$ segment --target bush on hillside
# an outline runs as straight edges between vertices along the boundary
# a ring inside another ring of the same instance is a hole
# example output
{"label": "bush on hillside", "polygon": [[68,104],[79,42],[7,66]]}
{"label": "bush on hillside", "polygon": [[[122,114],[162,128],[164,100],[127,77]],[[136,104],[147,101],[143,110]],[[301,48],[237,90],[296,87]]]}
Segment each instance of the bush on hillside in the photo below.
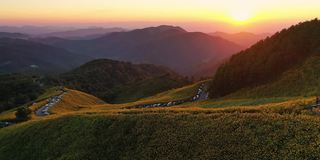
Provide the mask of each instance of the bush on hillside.
{"label": "bush on hillside", "polygon": [[31,118],[31,110],[27,107],[22,107],[18,108],[15,114],[17,122],[18,121],[23,121],[27,120]]}

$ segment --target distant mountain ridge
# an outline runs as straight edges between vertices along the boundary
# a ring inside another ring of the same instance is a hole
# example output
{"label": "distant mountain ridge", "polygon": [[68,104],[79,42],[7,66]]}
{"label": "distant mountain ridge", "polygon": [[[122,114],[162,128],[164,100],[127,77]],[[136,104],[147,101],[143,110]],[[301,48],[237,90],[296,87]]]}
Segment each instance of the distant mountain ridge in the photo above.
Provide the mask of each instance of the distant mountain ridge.
{"label": "distant mountain ridge", "polygon": [[40,39],[41,42],[63,48],[73,52],[91,56],[97,58],[104,58],[128,61],[136,63],[148,63],[166,66],[182,74],[189,75],[192,73],[196,72],[198,66],[205,62],[223,59],[239,51],[243,48],[234,43],[218,37],[214,37],[200,32],[188,32],[179,27],[162,25],[162,26],[139,29],[126,32],[116,32],[91,40],[71,40],[55,39],[54,41],[51,39]]}
{"label": "distant mountain ridge", "polygon": [[70,39],[92,39],[97,38],[106,34],[108,34],[114,32],[122,32],[126,31],[125,29],[121,28],[107,28],[97,27],[93,27],[91,28],[87,28],[79,29],[64,31],[48,33],[40,35],[40,37],[54,37]]}
{"label": "distant mountain ridge", "polygon": [[25,25],[23,26],[0,26],[0,31],[2,32],[19,33],[31,35],[37,35],[54,32],[58,32],[63,31],[76,29],[73,27],[63,27],[45,26],[39,26]]}
{"label": "distant mountain ridge", "polygon": [[30,72],[49,73],[47,72],[55,73],[64,72],[78,66],[83,63],[89,61],[91,58],[87,56],[75,54],[68,51],[64,49],[58,48],[40,43],[22,39],[0,38],[0,73],[25,72]]}
{"label": "distant mountain ridge", "polygon": [[[261,88],[252,93],[258,95],[265,95],[269,96],[276,95],[298,95],[309,94],[308,92],[316,94],[315,90],[320,90],[320,86],[316,85],[320,79],[318,73],[317,75],[319,69],[315,62],[319,59],[320,51],[320,21],[316,19],[295,25],[283,30],[264,40],[260,41],[247,50],[242,51],[231,57],[231,59],[220,67],[213,79],[210,91],[211,91],[211,97],[218,97],[227,95],[242,90],[250,90],[257,87]],[[288,93],[299,87],[299,91],[295,90],[296,93]],[[298,79],[309,79],[306,81],[301,81]]]}
{"label": "distant mountain ridge", "polygon": [[225,39],[240,45],[246,48],[250,47],[251,46],[261,40],[262,40],[267,37],[271,35],[267,33],[260,34],[256,34],[248,32],[242,32],[230,34],[231,33],[219,32],[210,33],[210,35],[214,36],[218,36]]}
{"label": "distant mountain ridge", "polygon": [[29,36],[25,34],[20,33],[16,33],[4,32],[0,32],[0,38],[16,38],[25,39],[29,38]]}

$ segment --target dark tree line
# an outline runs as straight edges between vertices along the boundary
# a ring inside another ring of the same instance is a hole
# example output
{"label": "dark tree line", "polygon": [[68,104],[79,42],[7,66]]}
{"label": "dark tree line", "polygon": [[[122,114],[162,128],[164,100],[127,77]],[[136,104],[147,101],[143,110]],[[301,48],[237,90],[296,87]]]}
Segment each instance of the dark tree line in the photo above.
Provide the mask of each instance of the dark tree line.
{"label": "dark tree line", "polygon": [[[164,67],[147,64],[133,64],[128,62],[124,62],[116,61],[105,59],[100,59],[89,62],[70,72],[60,75],[59,80],[61,85],[74,89],[80,90],[94,95],[108,102],[113,103],[118,96],[120,92],[126,92],[132,88],[136,88],[136,92],[144,90],[145,92],[141,94],[153,94],[176,87],[184,85],[188,82],[187,78],[183,77]],[[141,82],[150,83],[150,85],[145,84],[143,88],[139,88]],[[153,82],[158,82],[152,86]],[[157,88],[156,86],[162,86]],[[145,95],[139,95],[143,97]],[[149,86],[146,88],[144,87]]]}
{"label": "dark tree line", "polygon": [[269,37],[257,43],[250,48],[239,53],[231,57],[229,61],[219,67],[213,80],[210,89],[211,97],[217,97],[224,96],[243,88],[253,87],[271,82],[277,79],[284,72],[303,63],[307,58],[313,55],[320,54],[320,21],[316,19],[298,24],[275,34],[271,37]]}
{"label": "dark tree line", "polygon": [[8,75],[0,75],[0,112],[14,108],[36,99],[43,91],[42,87],[40,86],[39,77],[35,76],[16,74],[10,74]]}

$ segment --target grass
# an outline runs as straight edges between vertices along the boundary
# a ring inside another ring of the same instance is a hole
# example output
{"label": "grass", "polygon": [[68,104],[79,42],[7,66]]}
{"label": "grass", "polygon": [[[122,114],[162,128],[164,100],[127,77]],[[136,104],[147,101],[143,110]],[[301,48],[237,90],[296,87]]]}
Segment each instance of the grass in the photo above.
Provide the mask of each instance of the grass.
{"label": "grass", "polygon": [[51,113],[56,114],[68,112],[73,111],[79,111],[77,110],[88,108],[89,106],[91,107],[95,105],[103,104],[104,102],[98,98],[95,97],[91,95],[76,90],[66,89],[67,92],[66,93],[63,97],[61,101],[59,102],[53,107],[48,111]]}
{"label": "grass", "polygon": [[62,93],[62,89],[61,91],[60,87],[52,87],[48,89],[47,88],[46,92],[39,96],[35,101],[36,102],[42,101],[51,97],[54,96],[58,95]]}
{"label": "grass", "polygon": [[[206,83],[209,81],[203,81],[198,83],[197,83],[183,87],[163,92],[158,94],[154,96],[148,97],[135,102],[130,103],[118,104],[106,104],[98,98],[80,91],[73,90],[67,89],[68,93],[64,96],[63,100],[56,105],[56,106],[49,110],[50,113],[56,114],[76,111],[83,110],[95,110],[97,109],[106,110],[131,106],[139,104],[145,104],[161,102],[166,102],[170,101],[183,99],[188,98],[196,94],[197,90],[202,83]],[[45,93],[38,97],[35,104],[29,104],[32,111],[34,111],[45,105],[47,99],[53,96],[61,95],[62,91],[59,87],[53,87],[48,89]],[[7,111],[0,114],[0,121],[15,120],[15,114],[16,108],[11,110]],[[38,117],[32,114],[32,118],[36,118]]]}
{"label": "grass", "polygon": [[[102,104],[105,103],[101,100],[91,95],[79,91],[67,89],[66,88],[67,94],[65,94],[63,100],[61,101],[51,109],[48,111],[54,114],[66,112],[76,111],[89,106],[91,107],[94,105]],[[46,104],[48,98],[59,95],[63,93],[59,87],[53,87],[49,89],[44,93],[44,94],[40,96],[32,103],[32,102],[27,104],[32,111],[32,112],[34,112],[38,109]],[[15,113],[17,109],[18,108],[15,108],[1,113],[0,116],[0,121],[13,121],[15,118]],[[32,114],[32,119],[34,119],[39,118],[33,113]]]}
{"label": "grass", "polygon": [[152,159],[209,159],[213,157],[217,159],[316,159],[320,157],[319,136],[320,123],[319,118],[301,115],[294,116],[290,115],[251,113],[221,112],[214,113],[183,111],[173,111],[167,110],[162,112],[154,110],[153,112],[147,112],[119,114],[95,114],[67,115],[39,121],[32,121],[0,130],[0,159],[35,159]]}
{"label": "grass", "polygon": [[[168,108],[138,109],[128,109],[124,108],[127,104],[102,104],[101,100],[85,93],[69,89],[62,101],[49,111],[55,114],[43,118],[35,117],[29,121],[23,123],[0,129],[0,159],[35,159],[145,159],[209,159],[213,158],[218,159],[320,159],[319,137],[320,123],[320,117],[317,116],[320,111],[316,109],[309,110],[305,107],[314,102],[315,97],[289,97],[245,99],[216,99]],[[156,102],[184,98],[194,94],[200,83],[184,87],[183,88],[172,90],[147,98],[136,103]]]}
{"label": "grass", "polygon": [[0,121],[13,121],[15,118],[15,114],[16,108],[12,109],[5,111],[1,113],[0,114]]}
{"label": "grass", "polygon": [[212,99],[194,104],[199,107],[208,108],[222,108],[226,107],[243,106],[255,106],[267,104],[278,103],[292,100],[297,99],[302,99],[299,97],[275,97],[271,98],[264,98],[246,99]]}
{"label": "grass", "polygon": [[179,88],[170,90],[157,94],[153,96],[147,97],[135,102],[123,104],[121,104],[119,105],[126,106],[131,106],[141,104],[151,104],[155,103],[166,102],[184,99],[189,98],[195,95],[196,94],[199,87],[202,83],[207,83],[210,81],[208,80],[204,81],[202,81],[194,84]]}
{"label": "grass", "polygon": [[[53,96],[54,96],[58,95],[62,93],[61,89],[58,87],[53,87],[46,90],[46,91],[35,100],[32,102],[30,102],[21,106],[14,108],[10,110],[8,110],[4,112],[0,113],[0,121],[14,121],[15,119],[15,113],[18,108],[21,107],[25,106],[29,106],[32,111],[34,111],[41,107],[45,104],[47,99]],[[35,115],[31,116],[34,117],[34,116]]]}
{"label": "grass", "polygon": [[141,81],[123,86],[119,88],[116,87],[115,92],[117,93],[114,100],[113,99],[112,103],[125,103],[134,102],[146,97],[152,96],[159,93],[166,91],[173,88],[178,88],[182,86],[188,84],[182,80],[177,78],[177,77],[164,76],[160,76],[160,77],[151,78]]}

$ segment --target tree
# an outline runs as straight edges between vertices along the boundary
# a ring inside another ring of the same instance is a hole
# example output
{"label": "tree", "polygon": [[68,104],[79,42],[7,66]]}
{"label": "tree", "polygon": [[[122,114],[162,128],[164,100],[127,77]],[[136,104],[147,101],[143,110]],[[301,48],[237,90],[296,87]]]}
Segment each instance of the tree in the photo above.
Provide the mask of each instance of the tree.
{"label": "tree", "polygon": [[28,120],[30,118],[31,110],[27,107],[20,107],[22,108],[18,108],[17,112],[15,114],[17,120],[20,121]]}

